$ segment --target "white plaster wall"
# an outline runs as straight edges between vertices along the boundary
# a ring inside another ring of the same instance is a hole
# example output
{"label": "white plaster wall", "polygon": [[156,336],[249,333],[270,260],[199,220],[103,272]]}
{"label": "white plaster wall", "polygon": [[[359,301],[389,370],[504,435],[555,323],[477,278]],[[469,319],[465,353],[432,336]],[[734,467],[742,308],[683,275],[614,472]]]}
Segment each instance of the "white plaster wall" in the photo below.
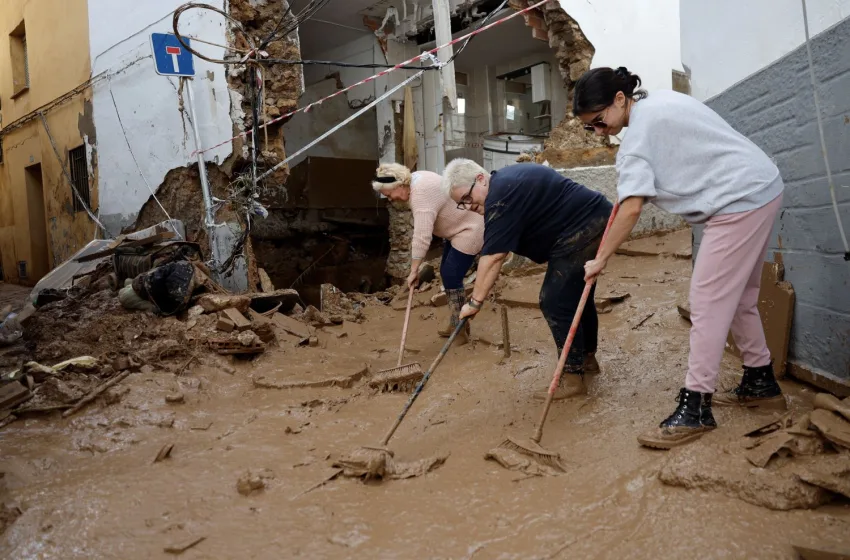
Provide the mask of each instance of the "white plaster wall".
{"label": "white plaster wall", "polygon": [[[558,0],[564,10],[577,21],[582,31],[595,48],[592,67],[617,67],[624,66],[642,78],[644,90],[672,89],[672,70],[682,71],[679,14],[679,0]],[[715,4],[717,0],[692,0],[696,3]],[[731,12],[727,16],[738,18],[738,14]],[[739,0],[737,4],[746,4],[749,0]]]}
{"label": "white plaster wall", "polygon": [[[375,60],[375,46],[377,41],[374,35],[370,34],[351,42],[315,55],[315,60],[323,60],[345,62],[355,64],[386,64],[385,60]],[[305,67],[304,75],[305,85],[309,86],[323,80],[331,74],[338,72],[341,80],[345,87],[360,81],[376,73],[378,69],[335,67],[314,65]],[[356,87],[346,94],[350,101],[367,99],[374,96],[375,90],[374,82]]]}
{"label": "white plaster wall", "polygon": [[[355,159],[378,160],[378,141],[375,111],[371,110],[291,161],[289,166],[294,167],[310,156]],[[350,105],[345,95],[340,95],[329,100],[307,113],[299,113],[283,126],[284,138],[287,154],[294,154],[316,138],[332,128],[356,112]],[[299,106],[305,106],[337,91],[337,82],[332,78],[309,85],[299,101]]]}
{"label": "white plaster wall", "polygon": [[[191,154],[195,147],[186,106],[186,112],[181,111],[186,94],[179,94],[179,79],[161,76],[155,73],[152,58],[147,58],[95,85],[93,93],[94,118],[97,137],[99,208],[101,218],[113,234],[134,222],[138,212],[151,195],[135,164],[122,134],[110,92],[114,96],[133,151],[145,177],[154,190],[159,186],[169,170],[196,162]],[[181,0],[88,0],[92,69],[94,76],[106,70],[116,71],[131,61],[151,54],[150,33],[172,33],[172,11],[185,2]],[[223,66],[208,63],[196,58],[193,88],[202,143],[206,148],[232,136],[231,103]],[[207,10],[190,10],[181,17],[181,33],[226,45],[224,18]],[[232,152],[232,145],[228,143],[205,154],[207,161],[222,161]],[[223,49],[206,45],[193,45],[200,52],[220,59]],[[210,4],[221,7],[225,0],[210,0]]]}
{"label": "white plaster wall", "polygon": [[[801,0],[681,0],[682,62],[690,69],[692,96],[704,101],[721,92],[792,51],[806,41]],[[809,31],[812,36],[850,16],[850,0],[807,0]]]}

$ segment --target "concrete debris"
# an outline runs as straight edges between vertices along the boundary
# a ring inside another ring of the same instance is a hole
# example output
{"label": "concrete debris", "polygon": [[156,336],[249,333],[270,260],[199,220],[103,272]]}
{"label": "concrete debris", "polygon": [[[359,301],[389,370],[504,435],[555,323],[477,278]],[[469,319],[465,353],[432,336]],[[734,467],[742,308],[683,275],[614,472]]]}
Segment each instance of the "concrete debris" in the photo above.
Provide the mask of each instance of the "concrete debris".
{"label": "concrete debris", "polygon": [[10,409],[28,400],[31,396],[30,390],[23,384],[17,381],[0,384],[0,410]]}
{"label": "concrete debris", "polygon": [[258,268],[258,274],[260,281],[260,291],[263,293],[271,293],[275,291],[274,285],[266,271],[262,268]]}
{"label": "concrete debris", "polygon": [[232,332],[236,328],[234,322],[225,316],[219,316],[216,325],[216,330],[227,333]]}
{"label": "concrete debris", "polygon": [[[850,422],[837,412],[816,407],[812,413],[803,415],[795,422],[788,413],[746,433],[743,438],[710,460],[705,447],[689,446],[680,451],[673,452],[660,473],[661,480],[667,484],[718,491],[772,509],[786,509],[809,508],[828,502],[834,494],[843,494],[850,489],[850,456],[845,452],[850,446]],[[816,403],[839,409],[847,405],[837,399],[818,396]],[[757,467],[754,471],[749,465]]]}
{"label": "concrete debris", "polygon": [[259,470],[249,470],[238,479],[236,485],[238,493],[244,496],[248,496],[255,493],[263,490],[266,486],[266,481],[276,478],[274,472],[269,469],[263,469]]}
{"label": "concrete debris", "polygon": [[249,355],[263,353],[266,347],[252,331],[247,331],[239,335],[246,334],[245,341],[250,339],[251,343],[247,345],[235,338],[212,338],[208,340],[209,347],[215,352],[222,355]]}
{"label": "concrete debris", "polygon": [[158,463],[170,457],[172,451],[174,447],[174,443],[170,443],[163,446],[158,453],[153,462],[154,463]]}
{"label": "concrete debris", "polygon": [[309,304],[300,318],[304,322],[316,328],[332,325],[333,324],[328,316],[320,311],[315,307]]}
{"label": "concrete debris", "polygon": [[222,317],[226,319],[233,324],[235,329],[239,331],[245,330],[251,327],[252,322],[248,319],[238,310],[234,308],[223,309]]}
{"label": "concrete debris", "polygon": [[309,338],[312,332],[310,327],[304,323],[294,318],[278,313],[273,315],[272,319],[275,325],[283,331],[296,337],[302,340]]}
{"label": "concrete debris", "polygon": [[185,402],[185,395],[181,392],[175,392],[165,395],[165,402],[171,404],[181,404]]}
{"label": "concrete debris", "polygon": [[250,297],[243,295],[219,294],[206,294],[197,299],[197,305],[201,306],[206,313],[214,313],[226,310],[226,309],[233,308],[237,310],[241,313],[247,313],[251,301]]}
{"label": "concrete debris", "polygon": [[817,409],[812,412],[810,417],[812,426],[827,440],[839,448],[850,449],[850,423],[844,418],[837,413],[822,409]]}

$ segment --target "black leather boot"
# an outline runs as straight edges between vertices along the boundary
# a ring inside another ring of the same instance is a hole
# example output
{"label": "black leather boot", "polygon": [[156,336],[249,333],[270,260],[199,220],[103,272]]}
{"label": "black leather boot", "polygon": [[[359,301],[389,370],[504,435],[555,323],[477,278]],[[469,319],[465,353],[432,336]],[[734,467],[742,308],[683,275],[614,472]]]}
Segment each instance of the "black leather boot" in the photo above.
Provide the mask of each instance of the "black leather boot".
{"label": "black leather boot", "polygon": [[667,449],[687,443],[701,437],[705,432],[715,429],[717,425],[712,413],[712,394],[693,391],[682,388],[677,398],[679,404],[674,412],[655,429],[638,437],[639,443],[645,446],[660,449]]}
{"label": "black leather boot", "polygon": [[719,406],[733,406],[768,409],[783,410],[787,409],[787,403],[775,378],[772,363],[765,366],[757,367],[743,366],[744,373],[740,384],[730,391],[718,395],[713,402]]}

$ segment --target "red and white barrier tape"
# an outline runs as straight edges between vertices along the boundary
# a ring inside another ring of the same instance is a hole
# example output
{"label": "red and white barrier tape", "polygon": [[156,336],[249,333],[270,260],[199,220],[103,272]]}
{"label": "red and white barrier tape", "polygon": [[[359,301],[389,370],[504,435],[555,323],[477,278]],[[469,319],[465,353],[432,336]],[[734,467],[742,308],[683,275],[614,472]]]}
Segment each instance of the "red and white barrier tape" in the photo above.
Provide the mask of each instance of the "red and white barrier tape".
{"label": "red and white barrier tape", "polygon": [[[540,2],[480,28],[440,46],[434,48],[388,69],[382,71],[343,89],[339,90],[328,96],[299,109],[289,112],[261,125],[260,129],[279,122],[300,112],[308,112],[326,101],[360,86],[375,80],[416,61],[424,62],[430,59],[440,50],[456,44],[542,6],[546,3],[554,0],[541,0]],[[239,138],[246,138],[252,132],[248,130],[215,145],[200,151],[193,152],[192,156],[218,148]]]}

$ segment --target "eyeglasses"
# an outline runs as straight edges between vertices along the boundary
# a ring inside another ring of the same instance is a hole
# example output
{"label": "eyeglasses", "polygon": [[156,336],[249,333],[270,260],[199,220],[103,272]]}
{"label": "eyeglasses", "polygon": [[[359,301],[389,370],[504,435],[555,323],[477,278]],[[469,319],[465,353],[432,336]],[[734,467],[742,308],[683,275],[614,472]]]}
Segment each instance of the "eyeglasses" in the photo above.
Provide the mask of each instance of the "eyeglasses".
{"label": "eyeglasses", "polygon": [[466,206],[473,204],[472,194],[477,182],[477,176],[476,176],[469,190],[460,200],[457,205],[457,209],[466,210]]}
{"label": "eyeglasses", "polygon": [[608,124],[605,122],[604,117],[607,117],[607,113],[610,108],[610,105],[606,110],[601,113],[594,118],[592,122],[583,126],[586,131],[592,132],[597,129],[602,130],[608,128]]}

